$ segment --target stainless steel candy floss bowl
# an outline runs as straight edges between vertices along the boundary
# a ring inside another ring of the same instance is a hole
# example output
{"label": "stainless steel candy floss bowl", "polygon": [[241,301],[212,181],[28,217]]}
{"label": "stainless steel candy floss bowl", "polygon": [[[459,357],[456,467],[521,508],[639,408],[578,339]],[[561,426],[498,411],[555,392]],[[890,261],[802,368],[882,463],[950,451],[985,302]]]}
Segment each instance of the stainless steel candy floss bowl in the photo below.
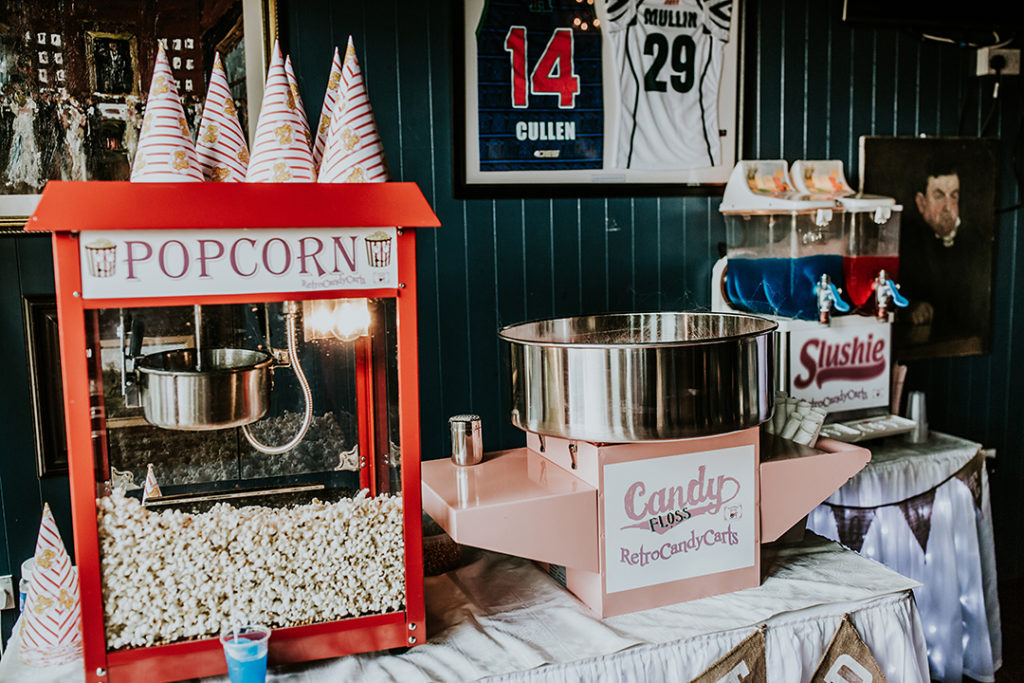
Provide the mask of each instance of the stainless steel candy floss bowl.
{"label": "stainless steel candy floss bowl", "polygon": [[752,315],[682,312],[659,312],[592,315],[534,321],[504,327],[498,334],[510,347],[512,397],[511,418],[516,427],[543,435],[605,443],[649,441],[714,435],[757,426],[771,415],[773,400],[774,321]]}

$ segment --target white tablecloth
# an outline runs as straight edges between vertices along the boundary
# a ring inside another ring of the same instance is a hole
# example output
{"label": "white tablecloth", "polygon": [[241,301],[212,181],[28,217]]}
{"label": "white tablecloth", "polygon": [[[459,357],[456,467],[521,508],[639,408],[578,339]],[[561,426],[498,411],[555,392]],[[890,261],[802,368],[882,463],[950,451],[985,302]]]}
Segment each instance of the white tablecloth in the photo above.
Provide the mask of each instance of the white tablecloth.
{"label": "white tablecloth", "polygon": [[766,578],[761,588],[601,620],[527,560],[486,552],[460,570],[426,580],[428,642],[398,655],[373,653],[273,669],[268,680],[294,683],[320,681],[398,682],[487,680],[499,681],[688,681],[748,636],[757,625],[765,624],[769,681],[790,683],[807,682],[846,612],[891,682],[928,683],[922,628],[910,590],[918,583],[811,534],[803,546],[765,552],[763,561]]}
{"label": "white tablecloth", "polygon": [[[965,674],[979,681],[994,681],[994,672],[1001,664],[1001,635],[993,536],[987,473],[982,466],[982,491],[980,512],[975,510],[972,494],[962,481],[948,478],[973,459],[981,445],[933,431],[927,442],[913,446],[895,438],[876,447],[866,444],[872,451],[872,462],[826,501],[838,505],[876,507],[874,519],[865,536],[861,553],[923,583],[915,592],[925,632],[932,678],[947,683],[959,683]],[[929,490],[944,481],[935,492],[926,553],[922,550],[898,505],[890,505]],[[830,538],[838,538],[836,521],[831,507],[823,504],[811,513],[807,527]]]}

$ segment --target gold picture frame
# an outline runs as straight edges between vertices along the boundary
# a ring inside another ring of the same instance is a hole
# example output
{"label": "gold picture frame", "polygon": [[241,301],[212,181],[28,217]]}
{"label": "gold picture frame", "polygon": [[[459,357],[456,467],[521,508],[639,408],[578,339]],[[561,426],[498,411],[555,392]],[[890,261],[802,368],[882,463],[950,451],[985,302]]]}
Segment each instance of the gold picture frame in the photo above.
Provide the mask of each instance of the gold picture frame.
{"label": "gold picture frame", "polygon": [[133,34],[98,31],[85,31],[86,54],[85,52],[90,91],[101,95],[116,96],[138,95],[140,91],[140,82],[137,39]]}

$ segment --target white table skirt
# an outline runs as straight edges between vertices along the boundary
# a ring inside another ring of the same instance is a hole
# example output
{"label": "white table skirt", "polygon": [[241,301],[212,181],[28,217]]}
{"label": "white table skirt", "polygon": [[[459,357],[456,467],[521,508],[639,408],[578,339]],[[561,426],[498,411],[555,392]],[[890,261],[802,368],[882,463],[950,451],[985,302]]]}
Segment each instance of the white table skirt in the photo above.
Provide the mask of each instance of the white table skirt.
{"label": "white table skirt", "polygon": [[[926,444],[910,445],[895,441],[873,449],[871,463],[826,501],[839,505],[876,507],[874,519],[865,536],[861,553],[923,584],[914,591],[925,631],[932,677],[945,683],[959,683],[965,674],[979,681],[994,681],[994,673],[1001,664],[1001,635],[993,536],[987,473],[982,466],[981,510],[976,513],[971,492],[958,478],[950,479],[936,489],[926,554],[921,548],[898,505],[887,505],[922,493],[949,478],[977,454],[980,444],[933,432]],[[824,504],[811,513],[807,527],[829,538],[839,538],[832,508]]]}
{"label": "white table skirt", "polygon": [[[426,580],[428,641],[399,655],[372,653],[279,668],[271,672],[267,680],[294,683],[320,681],[439,681],[448,682],[487,679],[498,681],[686,681],[693,678],[762,624],[766,626],[766,652],[769,681],[791,683],[808,681],[846,612],[891,682],[928,683],[923,631],[910,590],[918,583],[811,534],[804,545],[764,553],[765,580],[759,588],[601,620],[527,560],[482,551],[474,562],[456,571]],[[7,668],[0,662],[0,680],[20,680],[15,668]]]}
{"label": "white table skirt", "polygon": [[891,682],[928,683],[923,632],[910,589],[919,584],[811,534],[804,545],[766,553],[763,560],[767,577],[759,588],[601,620],[528,561],[484,551],[475,562],[456,571],[426,580],[428,642],[399,655],[366,654],[278,669],[268,680],[296,683],[345,680],[402,682],[491,680],[498,681],[688,681],[748,636],[757,625],[766,624],[768,680],[789,683],[808,682],[844,614],[848,614]]}

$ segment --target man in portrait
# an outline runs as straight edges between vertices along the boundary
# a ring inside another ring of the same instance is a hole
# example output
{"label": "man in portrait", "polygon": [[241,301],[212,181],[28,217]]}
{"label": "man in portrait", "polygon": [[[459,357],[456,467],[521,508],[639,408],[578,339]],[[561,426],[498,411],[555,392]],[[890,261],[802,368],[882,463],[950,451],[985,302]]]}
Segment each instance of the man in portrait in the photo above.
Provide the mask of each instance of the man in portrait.
{"label": "man in portrait", "polygon": [[962,219],[960,209],[962,175],[958,168],[948,161],[935,159],[919,173],[913,199],[913,206],[905,206],[901,243],[900,278],[903,292],[911,302],[909,308],[900,315],[909,343],[939,342],[958,339],[969,343],[985,334],[989,324],[990,298],[988,280],[991,276],[991,242],[976,225]]}
{"label": "man in portrait", "polygon": [[996,196],[999,144],[997,140],[974,137],[861,137],[861,191],[895,198],[902,207],[900,229],[900,257],[897,281],[910,306],[897,310],[893,332],[895,359],[902,361],[927,358],[985,354],[990,350],[992,337],[993,283]]}

